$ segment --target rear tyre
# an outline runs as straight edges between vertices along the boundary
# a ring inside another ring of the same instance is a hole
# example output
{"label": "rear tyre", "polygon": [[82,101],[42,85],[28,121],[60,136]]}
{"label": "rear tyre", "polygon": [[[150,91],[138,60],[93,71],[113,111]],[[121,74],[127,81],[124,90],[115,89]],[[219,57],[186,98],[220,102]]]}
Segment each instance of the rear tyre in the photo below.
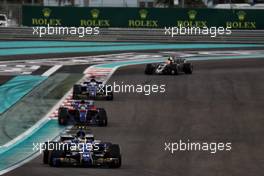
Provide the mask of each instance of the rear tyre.
{"label": "rear tyre", "polygon": [[73,88],[73,98],[74,100],[79,99],[79,96],[82,92],[82,86],[80,85],[74,85]]}
{"label": "rear tyre", "polygon": [[109,158],[114,158],[117,160],[112,160],[114,161],[110,163],[109,166],[111,168],[120,168],[122,164],[122,160],[120,152],[120,149],[118,144],[113,144],[109,146]]}
{"label": "rear tyre", "polygon": [[61,164],[60,160],[59,159],[59,158],[63,158],[64,156],[64,152],[60,150],[55,150],[51,151],[51,152],[49,160],[49,165],[53,167],[59,167]]}
{"label": "rear tyre", "polygon": [[43,152],[43,164],[48,164],[49,162],[49,153],[48,146],[48,142],[45,142],[43,146],[41,147],[44,149]]}
{"label": "rear tyre", "polygon": [[99,115],[98,113],[99,122],[99,126],[105,127],[106,125],[107,127],[108,121],[107,114],[105,110],[106,109],[100,108],[99,109],[99,113],[98,111]]}
{"label": "rear tyre", "polygon": [[154,70],[154,68],[153,64],[147,64],[145,68],[145,74],[149,75],[153,74]]}
{"label": "rear tyre", "polygon": [[58,121],[59,125],[67,125],[68,121],[68,109],[63,107],[61,107],[60,109],[59,107],[58,114]]}

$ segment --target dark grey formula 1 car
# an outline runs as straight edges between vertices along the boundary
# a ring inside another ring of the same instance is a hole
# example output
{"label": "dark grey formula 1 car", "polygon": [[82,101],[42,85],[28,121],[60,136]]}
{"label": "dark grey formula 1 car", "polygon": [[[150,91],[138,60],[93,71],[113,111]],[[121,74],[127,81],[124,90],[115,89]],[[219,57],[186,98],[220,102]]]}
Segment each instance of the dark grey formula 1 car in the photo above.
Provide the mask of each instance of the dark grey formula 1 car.
{"label": "dark grey formula 1 car", "polygon": [[151,75],[150,74],[168,75],[177,75],[181,73],[190,74],[192,74],[193,70],[193,66],[192,63],[187,62],[185,59],[179,58],[171,58],[165,63],[159,63],[151,64],[147,64],[145,68],[145,74]]}

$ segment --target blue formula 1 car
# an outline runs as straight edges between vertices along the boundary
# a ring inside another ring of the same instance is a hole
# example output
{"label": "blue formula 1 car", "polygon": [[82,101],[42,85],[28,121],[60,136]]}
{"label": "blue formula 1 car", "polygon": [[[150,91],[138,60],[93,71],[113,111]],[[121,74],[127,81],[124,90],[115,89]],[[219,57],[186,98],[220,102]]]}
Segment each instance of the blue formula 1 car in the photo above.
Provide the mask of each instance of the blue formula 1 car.
{"label": "blue formula 1 car", "polygon": [[65,106],[61,106],[58,110],[58,123],[61,125],[73,124],[84,125],[105,126],[107,126],[107,116],[106,111],[102,108],[98,108],[94,105],[94,101],[77,100],[73,100],[70,106],[66,107]]}
{"label": "blue formula 1 car", "polygon": [[121,157],[120,148],[118,144],[113,144],[109,142],[103,142],[98,140],[94,140],[94,136],[91,134],[86,135],[84,131],[78,131],[76,136],[68,134],[66,135],[61,135],[59,141],[55,141],[47,142],[42,146],[43,154],[43,163],[48,164],[53,167],[67,166],[88,167],[102,167],[117,168],[121,167]]}
{"label": "blue formula 1 car", "polygon": [[91,80],[82,84],[78,84],[74,85],[73,90],[73,99],[77,100],[81,99],[92,100],[99,100],[104,99],[109,100],[113,100],[113,92],[111,87],[106,86],[101,82],[96,81],[95,79],[91,79]]}

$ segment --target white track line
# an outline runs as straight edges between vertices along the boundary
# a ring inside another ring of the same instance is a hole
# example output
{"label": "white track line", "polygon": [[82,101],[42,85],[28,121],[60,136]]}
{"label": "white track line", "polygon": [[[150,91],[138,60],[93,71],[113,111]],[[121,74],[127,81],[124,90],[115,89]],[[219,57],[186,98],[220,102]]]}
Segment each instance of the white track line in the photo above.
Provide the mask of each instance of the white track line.
{"label": "white track line", "polygon": [[49,77],[51,75],[55,72],[60,68],[63,66],[61,65],[56,65],[54,66],[48,70],[44,73],[41,75],[44,76]]}
{"label": "white track line", "polygon": [[18,63],[33,62],[35,63],[36,62],[38,63],[42,61],[46,62],[47,61],[62,60],[66,60],[70,59],[68,60],[81,59],[86,58],[86,59],[102,57],[110,56],[112,57],[121,55],[124,56],[129,55],[133,55],[136,53],[123,53],[119,54],[113,54],[93,55],[80,56],[74,57],[66,57],[50,58],[44,58],[32,60],[33,59],[19,60],[12,60],[0,61],[0,64],[2,64],[2,66],[6,66],[1,63],[5,63],[3,64],[8,63],[13,63],[20,62]]}

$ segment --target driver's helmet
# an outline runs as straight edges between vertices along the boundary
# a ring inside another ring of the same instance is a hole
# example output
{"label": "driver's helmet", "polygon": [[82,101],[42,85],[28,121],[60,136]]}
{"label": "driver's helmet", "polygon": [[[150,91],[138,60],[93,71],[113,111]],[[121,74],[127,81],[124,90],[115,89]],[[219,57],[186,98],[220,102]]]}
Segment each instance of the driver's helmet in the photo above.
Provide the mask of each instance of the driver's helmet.
{"label": "driver's helmet", "polygon": [[81,104],[85,104],[85,100],[81,100],[80,103]]}
{"label": "driver's helmet", "polygon": [[173,59],[170,55],[170,58],[169,56],[166,63],[169,64],[173,63]]}
{"label": "driver's helmet", "polygon": [[77,132],[76,136],[77,138],[84,139],[85,137],[85,132],[81,129]]}
{"label": "driver's helmet", "polygon": [[90,82],[96,82],[96,80],[95,79],[91,79]]}
{"label": "driver's helmet", "polygon": [[72,138],[72,143],[79,143],[79,140],[77,136],[75,136],[73,140]]}

